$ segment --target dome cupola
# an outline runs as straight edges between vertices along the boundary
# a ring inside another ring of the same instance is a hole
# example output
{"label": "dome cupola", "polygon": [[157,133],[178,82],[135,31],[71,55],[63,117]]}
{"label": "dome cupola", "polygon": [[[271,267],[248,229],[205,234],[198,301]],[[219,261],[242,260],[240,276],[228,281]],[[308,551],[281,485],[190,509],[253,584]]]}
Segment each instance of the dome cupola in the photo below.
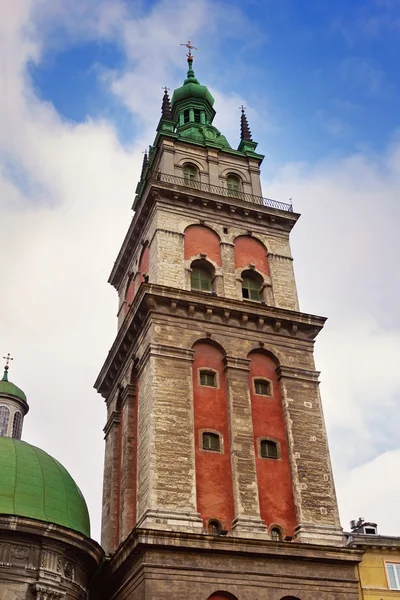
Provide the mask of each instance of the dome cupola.
{"label": "dome cupola", "polygon": [[13,359],[8,352],[7,356],[3,357],[6,361],[3,377],[0,381],[0,437],[11,437],[16,439],[20,439],[22,434],[23,420],[29,409],[25,393],[18,387],[8,379],[9,363]]}

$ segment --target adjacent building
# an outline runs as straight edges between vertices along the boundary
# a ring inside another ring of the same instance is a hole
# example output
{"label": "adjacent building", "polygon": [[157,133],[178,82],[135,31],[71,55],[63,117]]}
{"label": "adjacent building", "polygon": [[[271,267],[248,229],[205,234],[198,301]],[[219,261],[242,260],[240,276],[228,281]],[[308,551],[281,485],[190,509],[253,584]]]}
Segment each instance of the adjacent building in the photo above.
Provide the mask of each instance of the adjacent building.
{"label": "adjacent building", "polygon": [[377,523],[364,522],[362,518],[351,523],[351,533],[347,534],[347,547],[363,551],[362,562],[357,566],[361,600],[398,600],[400,596],[400,537],[378,535]]}

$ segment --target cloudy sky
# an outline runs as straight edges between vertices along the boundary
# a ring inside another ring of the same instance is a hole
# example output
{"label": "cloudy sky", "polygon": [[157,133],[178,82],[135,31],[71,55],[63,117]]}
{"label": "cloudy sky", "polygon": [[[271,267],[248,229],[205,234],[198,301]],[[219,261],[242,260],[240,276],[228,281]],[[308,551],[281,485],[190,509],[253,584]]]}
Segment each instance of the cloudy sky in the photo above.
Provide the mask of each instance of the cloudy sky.
{"label": "cloudy sky", "polygon": [[378,522],[381,533],[400,535],[400,377],[399,256],[400,122],[399,105],[400,1],[391,0],[229,0],[0,0],[0,248],[1,254],[0,333],[1,356],[10,351],[15,358],[9,377],[26,391],[32,409],[25,420],[24,439],[45,449],[69,469],[86,497],[91,512],[93,537],[99,538],[102,484],[104,405],[92,386],[115,336],[117,298],[107,279],[131,217],[131,206],[144,148],[152,143],[158,120],[163,86],[178,87],[185,76],[185,57],[179,43],[189,38],[199,47],[195,63],[196,76],[209,87],[216,99],[216,123],[234,147],[238,142],[239,104],[246,104],[253,135],[265,157],[263,173],[263,195],[286,201],[290,197],[302,216],[294,231],[292,245],[302,310],[330,317],[316,345],[317,368],[322,371],[321,386],[343,526],[358,516]]}

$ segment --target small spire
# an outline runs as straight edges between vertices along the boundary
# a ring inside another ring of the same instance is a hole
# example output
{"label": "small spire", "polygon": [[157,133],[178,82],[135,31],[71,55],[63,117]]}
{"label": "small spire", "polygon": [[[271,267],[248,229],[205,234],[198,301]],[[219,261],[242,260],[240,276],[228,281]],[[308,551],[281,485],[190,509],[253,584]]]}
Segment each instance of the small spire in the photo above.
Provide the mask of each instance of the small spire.
{"label": "small spire", "polygon": [[6,356],[3,356],[3,359],[7,361],[6,362],[4,369],[4,372],[2,380],[4,381],[8,381],[8,377],[9,363],[11,360],[15,360],[11,356],[9,352]]}
{"label": "small spire", "polygon": [[148,165],[148,156],[147,149],[142,153],[144,154],[142,167],[141,174],[141,178],[142,180],[145,171]]}
{"label": "small spire", "polygon": [[242,105],[243,106],[239,107],[241,110],[241,140],[246,141],[252,141],[252,136],[251,131],[248,124],[247,117],[245,113],[245,107]]}
{"label": "small spire", "polygon": [[170,88],[164,87],[164,94],[162,102],[161,110],[162,116],[161,118],[167,120],[172,120],[172,116],[170,100],[168,93],[169,89]]}

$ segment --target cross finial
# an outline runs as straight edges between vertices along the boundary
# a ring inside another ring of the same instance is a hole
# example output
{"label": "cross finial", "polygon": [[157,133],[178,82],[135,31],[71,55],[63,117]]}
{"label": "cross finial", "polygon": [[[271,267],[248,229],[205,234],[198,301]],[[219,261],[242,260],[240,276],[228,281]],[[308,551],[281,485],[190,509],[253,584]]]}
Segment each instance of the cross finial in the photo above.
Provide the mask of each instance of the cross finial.
{"label": "cross finial", "polygon": [[167,92],[171,89],[166,86],[165,86],[161,89],[163,89],[166,94]]}
{"label": "cross finial", "polygon": [[10,353],[8,351],[7,356],[3,356],[3,357],[6,362],[6,364],[4,368],[5,372],[6,370],[7,372],[10,367],[10,360],[14,360]]}
{"label": "cross finial", "polygon": [[246,107],[242,104],[239,108],[241,109],[242,113],[246,112],[245,111],[245,109]]}
{"label": "cross finial", "polygon": [[188,48],[188,52],[187,55],[186,55],[189,60],[193,60],[194,57],[193,56],[191,52],[191,50],[198,50],[198,48],[193,46],[190,39],[189,41],[188,39],[187,43],[181,43],[180,45],[185,47]]}

